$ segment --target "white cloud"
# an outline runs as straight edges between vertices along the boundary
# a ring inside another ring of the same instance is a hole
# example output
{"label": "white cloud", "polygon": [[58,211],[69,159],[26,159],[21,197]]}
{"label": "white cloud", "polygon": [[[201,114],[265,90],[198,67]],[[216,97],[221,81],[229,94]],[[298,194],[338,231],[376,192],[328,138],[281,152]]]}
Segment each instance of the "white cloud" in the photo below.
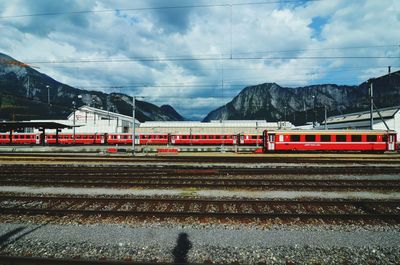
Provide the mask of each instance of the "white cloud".
{"label": "white cloud", "polygon": [[[336,56],[399,56],[399,47],[381,47],[358,49],[330,49],[353,46],[363,47],[398,43],[398,29],[400,25],[400,0],[368,0],[352,1],[338,0],[312,2],[297,6],[283,5],[244,5],[232,7],[232,26],[230,7],[187,8],[170,10],[166,9],[90,13],[77,15],[64,15],[0,19],[0,51],[21,60],[42,61],[148,58],[216,58],[214,60],[137,61],[102,63],[50,64],[39,64],[41,72],[69,85],[110,92],[117,86],[127,86],[123,89],[115,88],[117,92],[145,95],[158,105],[169,104],[186,116],[195,117],[204,116],[214,108],[229,101],[243,86],[267,82],[275,82],[281,85],[296,86],[319,83],[338,83],[357,84],[371,75],[377,75],[389,65],[400,67],[399,59],[322,59],[304,60],[295,57]],[[222,3],[208,0],[179,2],[149,1],[64,1],[37,0],[34,4],[27,0],[0,2],[0,16],[64,11],[99,10],[174,5],[190,5]],[[232,49],[234,57],[282,57],[291,59],[273,60],[223,60],[225,95],[223,100],[218,95],[222,77],[220,56],[229,57]],[[315,17],[325,17],[324,23],[319,29],[310,27]],[[314,37],[317,29],[320,38]]]}

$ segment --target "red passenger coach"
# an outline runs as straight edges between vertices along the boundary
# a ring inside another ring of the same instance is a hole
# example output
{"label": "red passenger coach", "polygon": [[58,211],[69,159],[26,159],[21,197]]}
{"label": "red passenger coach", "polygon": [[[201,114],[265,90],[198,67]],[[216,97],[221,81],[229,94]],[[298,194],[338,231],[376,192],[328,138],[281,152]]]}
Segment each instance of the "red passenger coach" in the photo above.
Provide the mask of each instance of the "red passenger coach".
{"label": "red passenger coach", "polygon": [[171,135],[171,143],[177,145],[221,145],[219,144],[233,145],[237,143],[237,137],[236,135],[228,134],[173,134],[175,135]]}
{"label": "red passenger coach", "polygon": [[[169,142],[169,135],[167,134],[137,134],[135,135],[136,141],[135,139],[135,144],[144,145],[167,145]],[[107,143],[110,144],[132,144],[132,134],[130,133],[116,133],[112,134],[108,134],[107,139]]]}
{"label": "red passenger coach", "polygon": [[[105,135],[103,134],[87,134],[77,133],[79,134],[75,134],[75,140],[73,134],[58,134],[58,143],[61,144],[85,144],[83,145],[89,144],[93,145],[94,144],[104,144],[105,142]],[[46,144],[55,144],[57,143],[56,134],[46,134]]]}
{"label": "red passenger coach", "polygon": [[374,151],[379,152],[396,150],[396,132],[392,131],[374,130],[298,130],[300,131],[291,130],[283,131],[264,131],[264,147],[265,151]]}
{"label": "red passenger coach", "polygon": [[[107,143],[112,145],[113,144],[132,144],[132,134],[128,133],[111,133],[107,134]],[[135,136],[138,137],[138,135]],[[137,141],[136,142],[137,144]]]}
{"label": "red passenger coach", "polygon": [[240,145],[262,145],[263,141],[262,135],[260,134],[241,134],[239,135],[240,139]]}
{"label": "red passenger coach", "polygon": [[[36,133],[13,133],[12,136],[12,144],[22,145],[25,144],[40,144],[40,134]],[[10,134],[8,133],[0,133],[0,144],[10,144]]]}

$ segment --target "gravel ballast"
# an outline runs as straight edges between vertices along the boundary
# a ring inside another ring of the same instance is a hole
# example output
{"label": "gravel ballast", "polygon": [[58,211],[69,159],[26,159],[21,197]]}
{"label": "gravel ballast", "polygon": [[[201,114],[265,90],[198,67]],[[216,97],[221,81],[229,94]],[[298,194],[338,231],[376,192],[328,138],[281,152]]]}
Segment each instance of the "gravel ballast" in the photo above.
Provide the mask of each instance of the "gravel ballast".
{"label": "gravel ballast", "polygon": [[224,190],[210,190],[188,189],[129,189],[107,188],[86,188],[64,187],[42,187],[20,186],[0,186],[0,192],[19,193],[42,195],[70,195],[107,196],[188,196],[192,196],[210,198],[238,198],[281,199],[317,198],[326,199],[370,199],[379,200],[400,199],[400,192],[378,192],[356,191],[272,191]]}
{"label": "gravel ballast", "polygon": [[267,228],[263,228],[253,225],[186,224],[162,223],[146,223],[134,225],[107,224],[77,225],[43,225],[24,223],[2,223],[0,227],[0,235],[5,239],[1,244],[1,254],[16,255],[22,256],[27,255],[45,257],[68,258],[79,257],[83,259],[98,259],[103,258],[120,260],[125,259],[140,262],[148,261],[167,262],[172,262],[174,258],[172,251],[177,244],[177,238],[182,233],[186,233],[192,246],[188,251],[187,259],[191,263],[201,263],[208,262],[254,264],[260,263],[275,264],[281,264],[287,262],[295,262],[296,264],[313,263],[334,264],[346,262],[353,264],[379,263],[384,264],[400,264],[400,229],[396,226],[318,226],[314,225],[300,226],[274,226]]}

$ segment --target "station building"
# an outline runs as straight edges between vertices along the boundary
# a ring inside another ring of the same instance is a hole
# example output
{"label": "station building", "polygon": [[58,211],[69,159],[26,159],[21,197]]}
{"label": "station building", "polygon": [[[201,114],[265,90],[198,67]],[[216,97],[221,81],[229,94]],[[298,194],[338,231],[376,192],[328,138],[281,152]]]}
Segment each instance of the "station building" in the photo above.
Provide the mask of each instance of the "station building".
{"label": "station building", "polygon": [[[96,108],[87,106],[82,106],[74,111],[68,116],[67,120],[52,120],[52,121],[72,126],[76,124],[75,133],[92,133],[90,134],[99,133],[127,133],[132,132],[132,117]],[[73,133],[73,129],[63,129],[60,133]],[[47,122],[50,120],[34,120],[32,122]],[[140,122],[136,120],[136,127],[140,126]],[[54,133],[54,130],[49,130],[48,133]]]}
{"label": "station building", "polygon": [[[364,112],[359,112],[333,116],[326,118],[327,129],[370,129],[370,111],[362,111]],[[400,134],[399,136],[400,128],[400,106],[379,109],[379,113],[383,117],[381,118],[376,110],[373,113],[373,129],[378,129],[387,130],[383,120],[385,121],[390,130],[393,130],[397,132],[397,141],[400,141]],[[323,129],[325,120],[320,127],[319,125],[319,129]]]}

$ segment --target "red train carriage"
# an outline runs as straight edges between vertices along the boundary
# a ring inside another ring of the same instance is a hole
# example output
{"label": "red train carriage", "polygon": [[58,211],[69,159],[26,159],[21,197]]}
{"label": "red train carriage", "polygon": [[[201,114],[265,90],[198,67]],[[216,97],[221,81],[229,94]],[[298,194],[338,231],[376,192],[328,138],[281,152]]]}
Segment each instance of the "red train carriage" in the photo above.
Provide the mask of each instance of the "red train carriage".
{"label": "red train carriage", "polygon": [[375,151],[379,152],[396,150],[396,134],[394,131],[372,130],[303,130],[301,131],[291,130],[283,131],[264,131],[264,147],[265,151]]}
{"label": "red train carriage", "polygon": [[227,134],[173,134],[175,135],[171,135],[171,143],[177,145],[222,145],[220,144],[232,145],[237,144],[237,135]]}
{"label": "red train carriage", "polygon": [[[79,134],[75,134],[75,141],[73,135],[74,134],[58,134],[58,143],[61,144],[104,144],[105,142],[105,135],[103,134],[87,134],[77,133]],[[55,144],[57,143],[56,138],[56,134],[46,134],[45,141],[46,144]]]}
{"label": "red train carriage", "polygon": [[[169,142],[169,135],[167,134],[137,134],[135,135],[136,141],[135,139],[135,144],[144,145],[167,145]],[[132,144],[132,134],[128,133],[116,133],[112,134],[108,134],[107,137],[107,143],[110,144]]]}
{"label": "red train carriage", "polygon": [[240,141],[240,145],[262,145],[263,143],[263,138],[261,134],[241,134],[239,135]]}
{"label": "red train carriage", "polygon": [[139,137],[139,144],[142,145],[167,145],[169,142],[169,137],[171,137],[167,134],[140,134]]}
{"label": "red train carriage", "polygon": [[[107,135],[107,143],[110,144],[132,144],[132,134],[126,133],[110,133],[108,134]],[[138,135],[135,136],[138,137]],[[138,143],[137,141],[136,143]]]}
{"label": "red train carriage", "polygon": [[13,133],[12,136],[12,142],[10,143],[10,134],[8,133],[0,133],[0,144],[25,144],[40,144],[40,134],[36,133]]}

